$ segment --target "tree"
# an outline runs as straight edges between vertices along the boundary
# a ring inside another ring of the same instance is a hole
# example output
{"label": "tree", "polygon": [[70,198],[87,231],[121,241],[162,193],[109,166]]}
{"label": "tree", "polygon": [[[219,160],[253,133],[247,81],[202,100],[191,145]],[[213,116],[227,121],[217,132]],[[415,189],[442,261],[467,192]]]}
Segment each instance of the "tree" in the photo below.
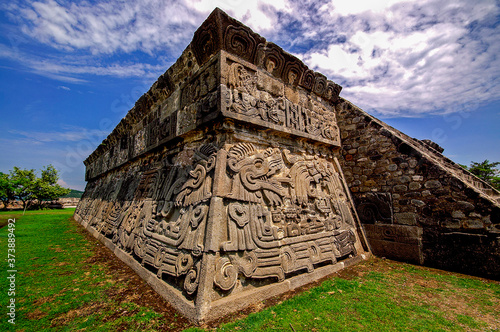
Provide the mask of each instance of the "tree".
{"label": "tree", "polygon": [[43,168],[41,172],[41,177],[36,180],[34,188],[34,198],[38,199],[38,204],[41,205],[43,201],[51,201],[56,199],[69,193],[71,189],[64,188],[57,183],[59,177],[58,172],[53,165],[48,165]]}
{"label": "tree", "polygon": [[21,169],[18,167],[14,166],[13,170],[10,171],[10,177],[12,185],[15,198],[21,200],[23,203],[23,209],[26,210],[26,209],[34,198],[34,192],[36,181],[36,175],[34,169],[26,170],[28,169]]}
{"label": "tree", "polygon": [[471,162],[471,166],[467,168],[470,172],[491,185],[498,190],[500,190],[500,171],[496,168],[500,163],[500,162],[490,162],[487,159],[482,162]]}
{"label": "tree", "polygon": [[4,173],[0,172],[0,200],[3,204],[4,209],[7,209],[7,207],[10,201],[15,199],[14,193],[11,181],[9,175]]}
{"label": "tree", "polygon": [[[70,189],[61,187],[57,182],[59,178],[58,172],[53,165],[49,165],[42,168],[41,176],[37,177],[34,169],[22,169],[15,166],[8,176],[4,175],[0,177],[0,198],[4,196],[2,193],[2,188],[7,188],[6,191],[10,190],[11,194],[9,200],[16,199],[23,201],[23,209],[25,210],[35,202],[37,202],[37,206],[41,207],[44,201],[51,201],[69,193]],[[4,180],[6,184],[3,186]]]}

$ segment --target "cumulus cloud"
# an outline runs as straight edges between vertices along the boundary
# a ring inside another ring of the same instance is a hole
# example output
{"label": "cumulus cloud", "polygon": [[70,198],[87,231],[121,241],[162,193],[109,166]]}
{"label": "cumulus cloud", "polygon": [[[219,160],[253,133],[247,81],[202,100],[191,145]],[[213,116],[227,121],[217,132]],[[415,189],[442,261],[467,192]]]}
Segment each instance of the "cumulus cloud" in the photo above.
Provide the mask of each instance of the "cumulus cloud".
{"label": "cumulus cloud", "polygon": [[[58,54],[51,57],[0,47],[0,57],[18,60],[35,72],[67,82],[82,82],[85,74],[121,77],[156,77],[164,71],[190,41],[195,30],[213,9],[217,6],[274,42],[301,58],[311,67],[345,87],[341,95],[372,113],[389,116],[418,116],[425,113],[447,113],[470,108],[481,103],[499,99],[500,51],[498,16],[500,12],[500,5],[494,0],[465,1],[425,0],[333,0],[328,2],[316,0],[277,0],[272,2],[240,0],[153,0],[93,2],[57,2],[53,0],[41,0],[33,2],[17,2],[3,5],[4,9],[21,28],[23,42],[28,35]],[[137,52],[149,55],[148,59],[136,56]]]}
{"label": "cumulus cloud", "polygon": [[361,7],[335,1],[320,9],[319,22],[312,24],[306,20],[303,29],[312,31],[315,26],[321,25],[323,30],[317,38],[326,35],[333,36],[328,44],[318,40],[319,47],[312,48],[300,54],[307,64],[344,85],[343,96],[366,109],[379,114],[389,116],[417,116],[422,113],[444,113],[458,111],[489,101],[499,99],[500,58],[496,56],[500,50],[500,43],[492,39],[500,33],[499,24],[494,23],[499,12],[498,4],[493,1],[466,2],[462,1],[449,2],[440,0],[422,1],[394,1],[377,2]]}
{"label": "cumulus cloud", "polygon": [[147,51],[157,48],[177,47],[179,43],[188,39],[191,31],[201,19],[196,12],[186,11],[186,7],[181,2],[175,1],[167,2],[154,0],[143,0],[130,2],[120,1],[115,1],[95,3],[85,2],[74,3],[70,2],[59,3],[52,0],[13,4],[8,7],[13,16],[19,12],[23,31],[28,34],[47,44],[64,50],[89,49],[93,54],[106,53],[112,53],[116,51],[130,52],[139,49]]}
{"label": "cumulus cloud", "polygon": [[273,29],[278,18],[278,12],[286,12],[291,13],[291,9],[287,0],[261,1],[237,0],[190,0],[186,2],[187,6],[194,11],[199,11],[202,13],[208,13],[212,11],[214,7],[218,7],[226,11],[232,16],[240,20],[253,29],[258,32],[262,32]]}
{"label": "cumulus cloud", "polygon": [[181,46],[185,47],[192,37],[194,31],[215,7],[219,7],[259,31],[272,29],[277,18],[277,13],[281,11],[289,12],[288,0],[277,0],[272,2],[239,0],[177,0],[165,1],[157,0],[121,1],[117,0],[97,3],[84,2],[76,3],[67,2],[59,3],[54,0],[43,0],[32,2],[24,2],[7,5],[9,13],[21,24],[23,32],[44,43],[63,50],[74,50],[89,49],[93,54],[112,53],[117,51],[128,52],[139,50],[146,52],[165,49],[174,50]]}

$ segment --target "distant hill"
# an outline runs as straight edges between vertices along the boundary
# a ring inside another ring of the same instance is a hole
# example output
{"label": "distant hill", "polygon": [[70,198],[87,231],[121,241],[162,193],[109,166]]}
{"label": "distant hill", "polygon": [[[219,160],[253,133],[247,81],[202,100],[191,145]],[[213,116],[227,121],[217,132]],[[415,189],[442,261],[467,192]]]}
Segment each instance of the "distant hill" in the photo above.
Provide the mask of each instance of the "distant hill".
{"label": "distant hill", "polygon": [[61,196],[61,198],[81,198],[84,192],[83,191],[79,191],[77,190],[71,189],[70,193],[66,194],[68,195]]}

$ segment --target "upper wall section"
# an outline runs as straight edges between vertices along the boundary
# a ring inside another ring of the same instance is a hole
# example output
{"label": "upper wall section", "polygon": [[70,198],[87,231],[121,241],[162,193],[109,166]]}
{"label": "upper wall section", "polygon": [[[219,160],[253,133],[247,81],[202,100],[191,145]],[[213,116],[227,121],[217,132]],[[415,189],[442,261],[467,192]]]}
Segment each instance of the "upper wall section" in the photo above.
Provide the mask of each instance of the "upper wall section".
{"label": "upper wall section", "polygon": [[321,97],[326,100],[337,102],[342,87],[327,79],[324,75],[311,70],[300,60],[273,43],[269,42],[238,21],[230,17],[217,7],[196,32],[190,45],[196,58],[198,65],[203,65],[221,49],[267,71],[275,77],[280,79],[284,82],[296,87],[298,86]]}
{"label": "upper wall section", "polygon": [[199,130],[201,125],[219,117],[230,118],[260,126],[264,129],[275,130],[294,136],[315,141],[327,145],[340,146],[340,140],[332,105],[339,101],[340,86],[328,80],[324,76],[309,69],[298,59],[252,31],[217,8],[195,33],[193,39],[181,56],[153,85],[148,92],[141,97],[113,131],[85,161],[87,181],[94,178],[167,143],[174,145],[184,139],[183,135],[193,130]]}

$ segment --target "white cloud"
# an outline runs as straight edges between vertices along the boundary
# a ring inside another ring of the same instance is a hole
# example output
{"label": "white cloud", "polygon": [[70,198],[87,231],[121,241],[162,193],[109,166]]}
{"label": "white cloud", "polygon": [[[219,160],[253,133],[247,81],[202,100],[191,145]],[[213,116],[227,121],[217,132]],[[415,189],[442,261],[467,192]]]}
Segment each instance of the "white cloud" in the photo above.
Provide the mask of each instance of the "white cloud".
{"label": "white cloud", "polygon": [[[301,58],[311,67],[344,86],[341,95],[367,110],[380,114],[417,116],[423,113],[452,112],[474,104],[500,99],[500,49],[498,17],[500,6],[496,0],[465,1],[429,0],[333,0],[328,2],[316,0],[278,0],[271,2],[244,0],[141,0],[133,2],[115,1],[93,3],[87,2],[57,2],[53,0],[39,0],[31,3],[27,2],[4,5],[11,18],[19,23],[25,33],[52,48],[60,51],[62,55],[50,57],[0,47],[0,57],[18,60],[33,71],[62,81],[81,82],[84,74],[155,78],[161,74],[190,41],[195,30],[216,6]],[[135,57],[134,52],[143,52],[152,56],[145,61]],[[112,57],[118,55],[130,56],[130,62],[119,61]],[[163,59],[154,60],[160,53]]]}
{"label": "white cloud", "polygon": [[187,40],[196,26],[203,19],[195,12],[187,11],[185,5],[176,1],[169,3],[157,0],[144,0],[131,2],[117,1],[104,2],[93,4],[87,2],[73,3],[69,2],[59,3],[53,0],[48,0],[9,6],[12,16],[19,12],[24,32],[51,46],[66,50],[88,49],[94,54],[106,53],[110,54],[116,51],[131,52],[137,50],[148,52],[157,49],[168,47],[176,47]]}
{"label": "white cloud", "polygon": [[[491,39],[500,34],[500,28],[490,23],[500,11],[493,1],[484,1],[475,3],[457,2],[451,4],[445,1],[431,1],[394,1],[378,2],[376,7],[368,5],[361,10],[353,4],[335,5],[338,11],[329,12],[330,29],[340,31],[344,35],[343,43],[333,40],[322,47],[310,49],[301,55],[307,64],[346,86],[341,95],[366,109],[387,116],[408,115],[418,115],[424,113],[452,112],[484,102],[499,99],[500,58],[496,56],[500,50],[500,42]],[[307,29],[314,28],[306,24]],[[327,28],[323,35],[329,33]]]}
{"label": "white cloud", "polygon": [[374,12],[381,13],[385,11],[394,5],[411,1],[412,0],[361,0],[339,1],[333,0],[330,4],[336,14],[345,15],[354,15],[362,13],[369,11]]}
{"label": "white cloud", "polygon": [[27,142],[35,144],[59,142],[77,142],[90,139],[95,140],[95,137],[99,137],[104,138],[110,133],[108,131],[98,130],[89,130],[85,128],[73,128],[69,130],[47,132],[25,131],[13,130],[9,130],[9,133],[13,135],[17,135],[21,137],[20,139],[14,137],[10,143],[10,144],[14,144],[17,142],[24,144],[28,143]]}
{"label": "white cloud", "polygon": [[58,184],[63,187],[66,188],[70,187],[69,186],[62,178],[59,178],[57,182],[57,184]]}
{"label": "white cloud", "polygon": [[275,14],[279,11],[290,12],[290,7],[287,0],[262,1],[248,0],[189,0],[185,2],[191,9],[199,11],[206,14],[210,13],[215,7],[218,7],[225,11],[230,15],[241,21],[246,25],[251,26],[255,31],[260,32],[267,30],[273,29],[277,20],[277,15]]}
{"label": "white cloud", "polygon": [[278,11],[289,11],[288,0],[276,0],[272,2],[245,0],[177,0],[166,1],[156,0],[122,1],[116,0],[94,4],[87,2],[57,2],[53,0],[44,0],[6,6],[10,12],[21,24],[23,32],[50,46],[63,50],[88,50],[94,54],[111,54],[117,51],[130,52],[138,50],[148,53],[163,49],[175,50],[180,47],[184,48],[191,39],[194,31],[215,7],[219,7],[259,32],[274,29]]}

